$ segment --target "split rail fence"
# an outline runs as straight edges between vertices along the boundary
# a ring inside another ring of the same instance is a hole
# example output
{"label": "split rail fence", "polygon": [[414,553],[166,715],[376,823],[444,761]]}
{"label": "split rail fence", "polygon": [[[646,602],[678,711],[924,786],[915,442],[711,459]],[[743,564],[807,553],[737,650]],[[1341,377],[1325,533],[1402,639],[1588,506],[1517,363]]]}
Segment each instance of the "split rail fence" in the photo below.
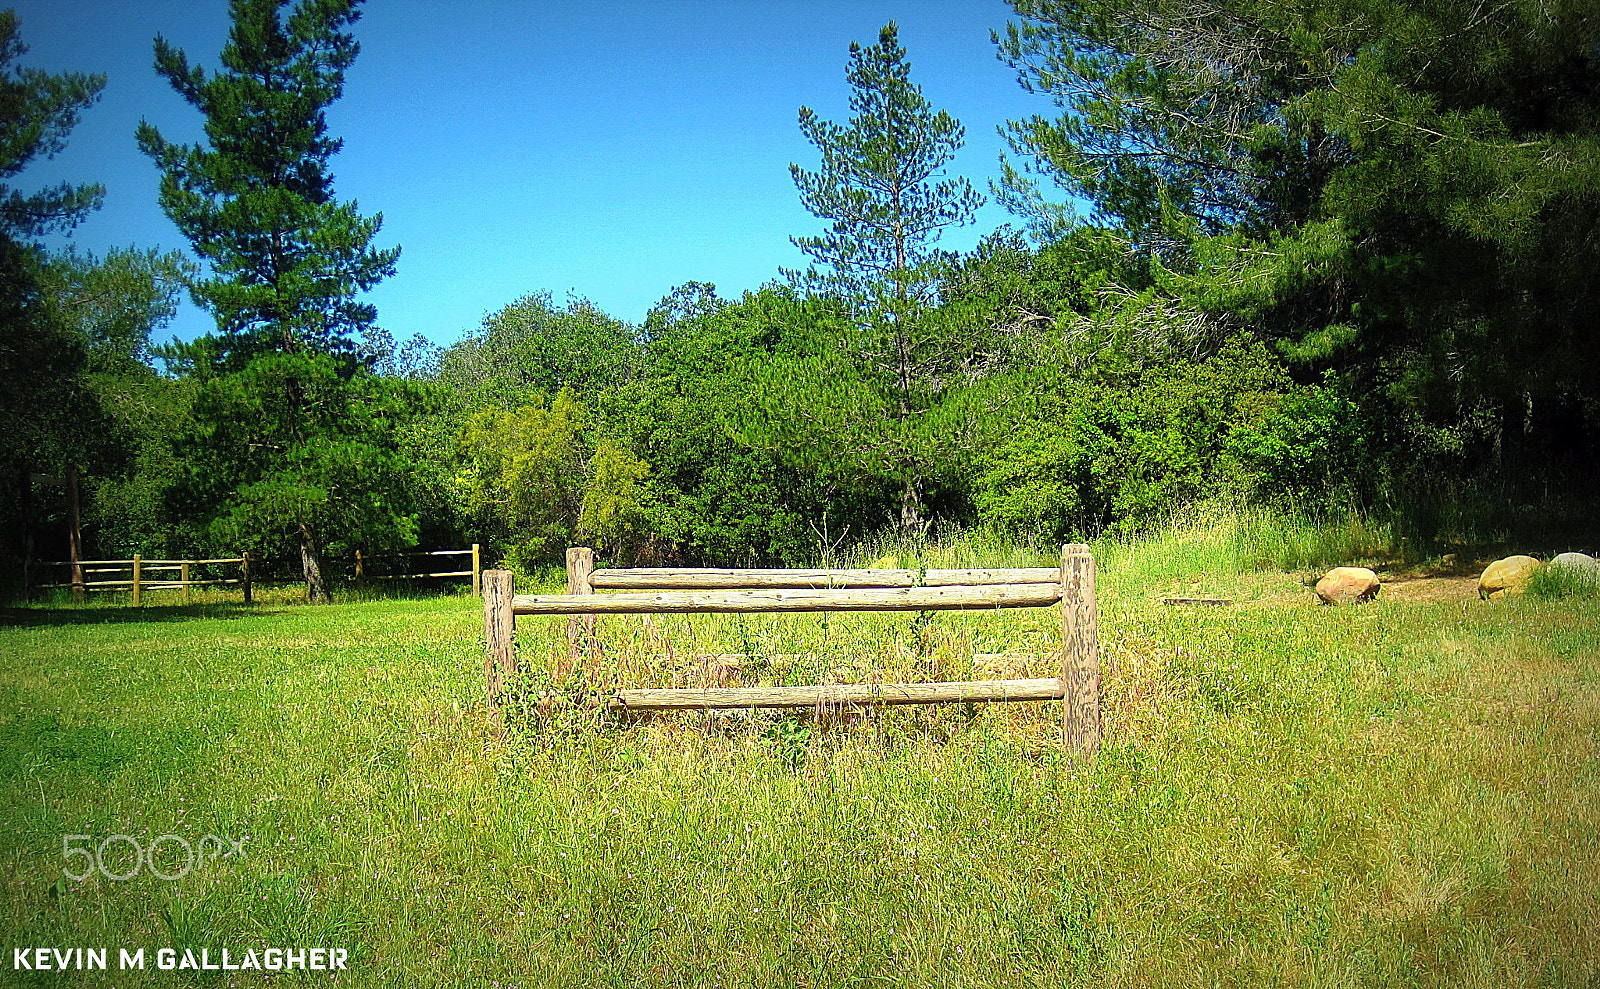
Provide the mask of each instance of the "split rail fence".
{"label": "split rail fence", "polygon": [[[124,560],[95,560],[42,562],[39,566],[69,568],[69,579],[65,582],[37,585],[42,589],[71,588],[80,600],[86,592],[131,591],[133,606],[141,606],[143,592],[155,590],[181,589],[183,600],[188,603],[192,587],[234,585],[241,585],[245,603],[251,603],[253,594],[249,554],[236,558],[220,558],[177,560],[145,559],[140,555]],[[239,566],[238,577],[206,576],[196,569],[232,565]]]}
{"label": "split rail fence", "polygon": [[1061,675],[1053,678],[901,684],[834,684],[798,687],[748,687],[700,689],[619,689],[607,704],[617,712],[729,708],[1033,701],[1063,701],[1062,742],[1073,753],[1088,755],[1099,749],[1101,733],[1095,563],[1087,545],[1064,545],[1060,568],[909,570],[639,568],[594,570],[592,549],[575,547],[567,552],[568,588],[564,595],[516,595],[510,571],[492,570],[483,573],[486,648],[485,673],[490,704],[498,710],[507,680],[518,671],[513,635],[518,616],[568,616],[568,645],[577,650],[593,637],[598,614],[727,613],[976,610],[1060,605],[1062,628]]}
{"label": "split rail fence", "polygon": [[[141,606],[146,591],[180,589],[184,603],[190,601],[190,589],[195,587],[237,585],[242,587],[245,604],[253,601],[251,559],[247,553],[239,557],[179,560],[146,559],[137,554],[130,559],[40,562],[36,566],[67,569],[67,581],[35,585],[40,589],[72,589],[80,601],[87,592],[131,591],[133,606]],[[365,555],[359,550],[355,552],[354,577],[357,584],[371,580],[471,577],[474,596],[481,596],[482,576],[480,545],[475,543],[468,549]],[[470,569],[417,573],[367,573],[368,565],[376,561],[422,558],[432,564],[434,558],[470,557]],[[239,569],[235,577],[208,575],[212,568],[237,565]]]}
{"label": "split rail fence", "polygon": [[[474,543],[470,548],[462,550],[443,550],[364,555],[359,549],[355,552],[354,579],[358,584],[370,579],[389,580],[460,577],[471,576],[474,596],[481,596],[482,576],[480,544]],[[379,561],[423,558],[430,561],[442,557],[470,557],[470,569],[422,573],[384,573],[368,574],[367,569],[369,564]]]}

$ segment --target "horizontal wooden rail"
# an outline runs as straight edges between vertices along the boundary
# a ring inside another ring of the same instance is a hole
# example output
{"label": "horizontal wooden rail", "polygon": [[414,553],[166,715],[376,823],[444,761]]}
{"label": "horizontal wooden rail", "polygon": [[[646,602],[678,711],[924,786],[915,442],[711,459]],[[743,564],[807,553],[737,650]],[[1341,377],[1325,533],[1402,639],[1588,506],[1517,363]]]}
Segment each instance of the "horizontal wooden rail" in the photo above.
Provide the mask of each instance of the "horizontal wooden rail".
{"label": "horizontal wooden rail", "polygon": [[[180,560],[141,560],[141,566],[160,566],[190,564],[240,564],[244,562],[243,557],[237,558],[223,558]],[[133,562],[130,558],[121,560],[82,560],[77,562],[78,566],[119,565],[124,569],[130,568]],[[73,566],[72,561],[43,561],[34,565],[41,566]]]}
{"label": "horizontal wooden rail", "polygon": [[[188,587],[235,585],[243,583],[238,577],[229,579],[161,580],[140,580],[141,589],[168,589]],[[125,580],[86,581],[77,586],[88,588],[132,588],[133,582],[130,578]],[[70,583],[50,583],[33,585],[41,589],[66,589],[75,586]]]}
{"label": "horizontal wooden rail", "polygon": [[1059,581],[1059,570],[1054,568],[891,570],[849,569],[793,569],[632,568],[628,569],[596,569],[589,576],[590,585],[597,589],[800,589],[1018,585],[1051,583]]}
{"label": "horizontal wooden rail", "polygon": [[1049,606],[1062,599],[1059,583],[969,587],[932,587],[855,589],[637,593],[602,595],[518,595],[512,598],[512,613],[518,615],[813,612],[822,611],[920,611]]}
{"label": "horizontal wooden rail", "polygon": [[686,689],[625,689],[617,691],[607,704],[615,711],[732,709],[756,707],[794,708],[884,704],[967,703],[1060,700],[1064,695],[1060,678],[1010,680],[900,684],[844,684],[809,686]]}

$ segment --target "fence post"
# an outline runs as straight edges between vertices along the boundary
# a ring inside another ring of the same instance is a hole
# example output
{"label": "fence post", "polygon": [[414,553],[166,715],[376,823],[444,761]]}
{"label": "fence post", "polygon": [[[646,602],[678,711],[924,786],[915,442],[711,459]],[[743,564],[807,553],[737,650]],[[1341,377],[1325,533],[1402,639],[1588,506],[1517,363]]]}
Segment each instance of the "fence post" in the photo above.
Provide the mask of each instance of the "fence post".
{"label": "fence post", "polygon": [[506,677],[516,671],[514,640],[515,618],[512,608],[514,590],[512,573],[507,570],[491,570],[484,572],[483,597],[486,647],[485,662],[486,690],[491,711],[498,711]]}
{"label": "fence post", "polygon": [[[567,593],[573,595],[592,595],[594,591],[591,581],[593,566],[593,549],[584,547],[576,547],[567,549],[566,556],[567,578]],[[569,643],[569,656],[576,658],[580,652],[587,654],[592,646],[596,628],[596,614],[586,614],[569,616],[567,632]]]}
{"label": "fence post", "polygon": [[135,608],[140,606],[141,598],[141,577],[142,559],[141,555],[136,553],[133,557],[132,564],[132,604]]}
{"label": "fence post", "polygon": [[472,574],[472,590],[475,597],[482,597],[482,578],[480,544],[474,542],[471,546]]}
{"label": "fence post", "polygon": [[354,580],[358,587],[364,582],[364,565],[362,552],[359,549],[355,551],[355,563]]}
{"label": "fence post", "polygon": [[244,604],[252,604],[253,596],[249,555],[247,551],[242,553],[241,559],[242,569],[242,585]]}
{"label": "fence post", "polygon": [[180,566],[180,580],[182,584],[182,601],[186,604],[190,602],[190,579],[191,573],[189,561],[181,561]]}
{"label": "fence post", "polygon": [[1098,653],[1095,561],[1087,545],[1080,544],[1063,545],[1061,574],[1063,723],[1061,740],[1069,753],[1087,758],[1096,755],[1101,743],[1100,674]]}

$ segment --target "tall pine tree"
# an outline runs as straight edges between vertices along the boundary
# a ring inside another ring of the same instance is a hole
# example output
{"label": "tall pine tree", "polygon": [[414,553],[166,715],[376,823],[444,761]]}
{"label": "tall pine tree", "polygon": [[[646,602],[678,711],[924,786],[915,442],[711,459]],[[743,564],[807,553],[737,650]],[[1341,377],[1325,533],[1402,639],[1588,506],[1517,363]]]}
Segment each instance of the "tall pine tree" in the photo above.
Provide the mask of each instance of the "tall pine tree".
{"label": "tall pine tree", "polygon": [[373,545],[404,540],[416,523],[405,512],[394,459],[383,438],[383,402],[375,413],[356,351],[356,337],[375,322],[375,308],[356,297],[393,272],[399,249],[372,247],[382,216],[363,217],[354,203],[335,200],[329,162],[343,142],[328,135],[325,109],[342,94],[344,75],[360,50],[349,29],[360,17],[356,0],[231,0],[232,28],[217,71],[209,74],[160,37],[155,41],[156,70],[206,118],[204,143],[191,145],[169,143],[149,122],[140,122],[137,142],[161,169],[160,204],[210,267],[211,275],[190,284],[195,301],[212,312],[220,332],[183,349],[180,362],[202,385],[195,409],[203,427],[193,441],[191,494],[213,518],[212,537],[270,552],[297,547],[310,600],[326,598],[320,557],[329,532]]}
{"label": "tall pine tree", "polygon": [[798,117],[801,130],[823,155],[819,171],[790,166],[803,203],[815,216],[832,222],[828,234],[792,239],[817,265],[797,279],[846,302],[856,329],[843,348],[862,385],[848,403],[878,420],[857,431],[852,445],[885,468],[900,487],[900,525],[909,531],[921,526],[931,447],[938,445],[929,413],[972,343],[931,318],[940,275],[948,259],[935,248],[942,229],[969,223],[983,200],[965,178],[939,178],[964,141],[964,127],[947,112],[935,110],[910,78],[910,64],[891,21],[873,46],[851,45],[847,74],[853,118],[845,125],[834,124],[802,106]]}

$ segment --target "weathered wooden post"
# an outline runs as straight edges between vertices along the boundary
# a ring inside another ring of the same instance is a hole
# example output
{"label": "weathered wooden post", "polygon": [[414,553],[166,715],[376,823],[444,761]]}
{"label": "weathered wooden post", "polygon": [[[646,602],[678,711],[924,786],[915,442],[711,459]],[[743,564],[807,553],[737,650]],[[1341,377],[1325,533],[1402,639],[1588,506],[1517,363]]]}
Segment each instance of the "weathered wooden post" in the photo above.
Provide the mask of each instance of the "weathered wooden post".
{"label": "weathered wooden post", "polygon": [[241,559],[242,573],[241,579],[244,604],[251,604],[253,599],[250,560],[248,551],[242,553]]}
{"label": "weathered wooden post", "polygon": [[[593,595],[594,591],[591,581],[593,569],[593,549],[584,547],[568,548],[566,555],[567,577],[567,593],[573,595]],[[597,617],[593,614],[569,616],[568,623],[569,656],[575,658],[581,653],[586,655],[592,647],[596,629]]]}
{"label": "weathered wooden post", "polygon": [[1062,640],[1063,744],[1073,756],[1088,758],[1096,755],[1101,743],[1100,676],[1098,653],[1095,562],[1087,544],[1063,545],[1061,574]]}
{"label": "weathered wooden post", "polygon": [[471,546],[472,574],[472,590],[475,597],[482,597],[482,578],[480,544],[474,542]]}
{"label": "weathered wooden post", "polygon": [[182,601],[186,604],[190,603],[190,580],[191,574],[190,563],[187,561],[180,561],[180,580],[182,584]]}
{"label": "weathered wooden post", "polygon": [[517,670],[514,643],[515,616],[512,609],[514,592],[512,572],[506,570],[492,570],[484,572],[483,597],[486,647],[485,664],[486,687],[489,704],[492,710],[498,711],[506,679]]}
{"label": "weathered wooden post", "polygon": [[141,602],[141,575],[142,559],[141,555],[136,553],[132,560],[132,603],[133,607],[139,607]]}

